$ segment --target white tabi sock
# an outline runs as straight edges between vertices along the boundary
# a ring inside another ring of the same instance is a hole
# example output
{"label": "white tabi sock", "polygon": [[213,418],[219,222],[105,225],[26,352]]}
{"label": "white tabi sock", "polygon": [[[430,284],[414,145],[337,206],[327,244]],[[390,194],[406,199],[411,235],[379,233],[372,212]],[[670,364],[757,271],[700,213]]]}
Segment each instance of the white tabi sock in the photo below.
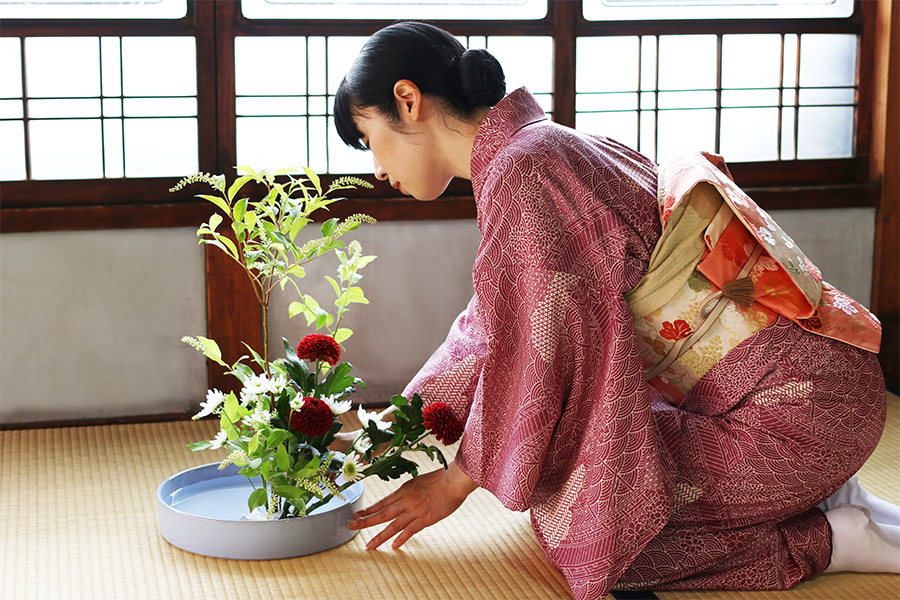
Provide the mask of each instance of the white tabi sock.
{"label": "white tabi sock", "polygon": [[824,513],[843,504],[847,504],[864,507],[869,511],[872,520],[881,525],[886,525],[894,527],[900,527],[900,507],[876,497],[866,490],[859,484],[857,475],[853,475],[846,483],[831,496],[818,506]]}
{"label": "white tabi sock", "polygon": [[900,530],[889,525],[883,526],[873,521],[865,508],[843,504],[824,513],[832,530],[832,551],[831,562],[824,572],[829,573],[841,572],[900,573],[900,546],[889,541],[890,533],[898,536],[899,531],[889,532],[884,530],[889,529]]}

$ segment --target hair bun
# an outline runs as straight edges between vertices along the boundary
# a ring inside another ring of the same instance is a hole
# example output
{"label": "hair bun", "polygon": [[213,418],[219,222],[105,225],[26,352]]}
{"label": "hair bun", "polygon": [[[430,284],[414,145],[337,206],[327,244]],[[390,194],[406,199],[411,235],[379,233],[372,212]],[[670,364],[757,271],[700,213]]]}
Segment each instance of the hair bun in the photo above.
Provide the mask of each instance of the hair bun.
{"label": "hair bun", "polygon": [[482,49],[468,49],[456,61],[458,69],[458,84],[460,92],[474,106],[495,106],[506,94],[505,76],[502,67],[495,57],[486,50]]}

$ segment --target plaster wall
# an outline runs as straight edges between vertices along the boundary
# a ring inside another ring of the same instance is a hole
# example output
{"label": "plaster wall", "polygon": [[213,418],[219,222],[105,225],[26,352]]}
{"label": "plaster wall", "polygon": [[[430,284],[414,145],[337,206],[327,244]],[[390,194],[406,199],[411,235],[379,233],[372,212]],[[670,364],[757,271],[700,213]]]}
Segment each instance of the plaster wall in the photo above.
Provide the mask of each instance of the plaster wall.
{"label": "plaster wall", "polygon": [[[192,228],[7,234],[0,236],[0,421],[5,423],[127,416],[196,409],[206,390],[206,369],[201,355],[179,341],[183,335],[203,335],[206,330],[203,253]],[[390,222],[364,226],[349,237],[360,241],[365,252],[379,257],[363,270],[362,286],[371,304],[354,304],[343,323],[356,333],[345,345],[345,356],[370,386],[360,398],[382,401],[399,392],[441,342],[457,314],[464,309],[472,293],[471,267],[481,238],[473,220],[417,222]],[[869,306],[875,210],[855,209],[772,211],[772,216],[818,266],[830,283]],[[292,291],[273,300],[271,350],[276,357],[282,352],[282,336],[294,343],[310,331],[302,316],[287,319],[287,304],[295,298]],[[336,263],[328,255],[310,267],[300,287],[324,305],[333,303],[333,292],[322,276],[335,274]]]}

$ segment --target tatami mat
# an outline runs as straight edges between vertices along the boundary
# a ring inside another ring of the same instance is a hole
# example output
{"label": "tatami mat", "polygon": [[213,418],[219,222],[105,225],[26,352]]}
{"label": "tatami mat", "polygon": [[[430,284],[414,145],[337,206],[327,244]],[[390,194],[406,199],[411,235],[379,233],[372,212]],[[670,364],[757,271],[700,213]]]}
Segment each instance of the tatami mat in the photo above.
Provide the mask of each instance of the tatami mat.
{"label": "tatami mat", "polygon": [[[26,430],[0,432],[0,506],[5,514],[0,521],[0,599],[13,600],[263,599],[510,600],[570,599],[565,579],[548,565],[532,532],[527,514],[506,511],[489,493],[477,490],[454,515],[417,535],[400,550],[365,551],[365,544],[376,532],[363,531],[347,544],[317,555],[279,561],[234,561],[193,555],[170,546],[159,534],[155,491],[160,482],[175,472],[222,458],[223,451],[191,453],[184,444],[214,436],[216,421],[201,421]],[[785,592],[656,592],[664,600],[860,599],[900,599],[900,576],[840,574],[824,576]],[[880,496],[900,504],[898,465],[900,454],[900,418],[896,396],[890,402],[888,433],[860,476],[865,487]],[[377,500],[399,484],[368,480],[366,501]]]}

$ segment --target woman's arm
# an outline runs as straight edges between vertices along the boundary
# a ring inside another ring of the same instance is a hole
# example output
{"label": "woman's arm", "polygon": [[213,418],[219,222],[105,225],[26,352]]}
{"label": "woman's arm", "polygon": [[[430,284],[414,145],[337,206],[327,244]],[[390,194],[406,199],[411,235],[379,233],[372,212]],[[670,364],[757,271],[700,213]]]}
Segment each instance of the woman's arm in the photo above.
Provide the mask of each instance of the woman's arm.
{"label": "woman's arm", "polygon": [[398,535],[391,546],[395,549],[399,548],[411,537],[426,527],[434,524],[453,513],[478,486],[453,461],[447,469],[440,469],[424,474],[404,483],[400,488],[377,503],[354,514],[353,519],[348,523],[348,527],[355,530],[390,522],[391,523],[367,543],[367,549],[375,549],[393,536]]}

